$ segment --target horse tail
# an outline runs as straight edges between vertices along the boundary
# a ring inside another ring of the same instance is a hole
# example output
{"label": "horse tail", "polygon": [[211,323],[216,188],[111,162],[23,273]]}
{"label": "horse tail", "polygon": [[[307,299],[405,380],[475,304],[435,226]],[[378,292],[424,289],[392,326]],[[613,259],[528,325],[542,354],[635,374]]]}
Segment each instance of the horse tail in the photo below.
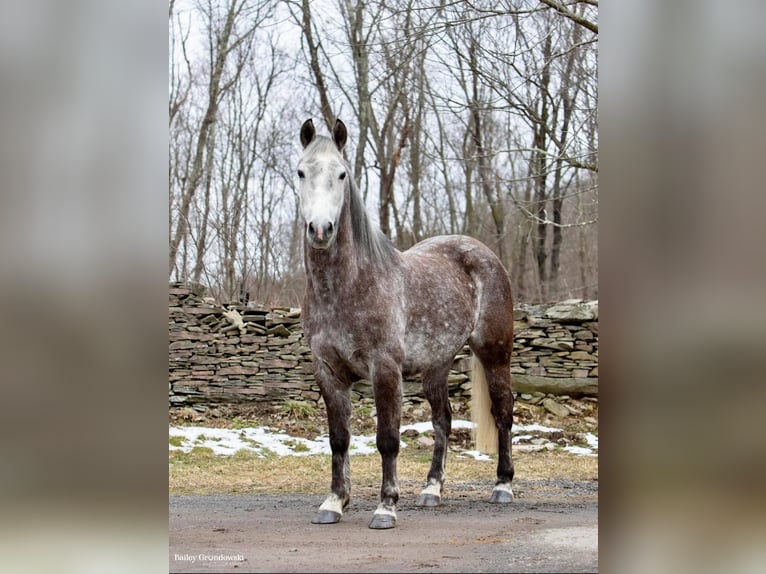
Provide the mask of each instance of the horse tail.
{"label": "horse tail", "polygon": [[485,372],[480,360],[473,354],[471,361],[471,381],[472,385],[471,400],[471,419],[474,424],[473,435],[475,449],[483,453],[494,454],[498,453],[498,431],[493,414],[491,412],[491,402]]}

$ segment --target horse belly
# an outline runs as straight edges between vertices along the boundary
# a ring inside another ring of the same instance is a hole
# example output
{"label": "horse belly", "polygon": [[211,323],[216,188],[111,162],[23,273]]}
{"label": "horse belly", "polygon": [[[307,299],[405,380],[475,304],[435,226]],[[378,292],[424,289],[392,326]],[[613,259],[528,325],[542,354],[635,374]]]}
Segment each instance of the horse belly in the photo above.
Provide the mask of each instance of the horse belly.
{"label": "horse belly", "polygon": [[402,370],[404,375],[413,375],[452,360],[465,344],[470,333],[470,326],[466,325],[463,327],[453,324],[448,321],[444,321],[440,323],[428,322],[428,329],[409,329],[405,337],[405,357]]}
{"label": "horse belly", "polygon": [[471,278],[453,261],[442,257],[432,256],[411,258],[411,273],[409,277],[406,331],[404,336],[405,350],[404,370],[408,373],[421,372],[435,365],[442,365],[453,358],[466,342],[473,327],[476,303],[475,289]]}

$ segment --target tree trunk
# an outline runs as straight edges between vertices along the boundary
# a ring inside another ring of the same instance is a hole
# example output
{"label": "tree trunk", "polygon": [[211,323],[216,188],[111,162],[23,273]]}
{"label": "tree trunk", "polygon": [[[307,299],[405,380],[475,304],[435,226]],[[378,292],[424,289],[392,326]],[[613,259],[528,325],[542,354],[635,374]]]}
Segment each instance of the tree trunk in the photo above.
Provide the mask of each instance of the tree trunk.
{"label": "tree trunk", "polygon": [[[521,226],[518,257],[516,262],[517,276],[518,277],[517,286],[518,293],[517,298],[518,301],[526,301],[528,296],[527,282],[528,266],[527,268],[528,258],[529,241],[532,230],[532,222],[526,215],[521,218],[520,226]],[[529,209],[531,197],[532,180],[527,178],[525,184],[525,189],[522,204],[525,209]],[[530,172],[534,161],[530,160]]]}
{"label": "tree trunk", "polygon": [[414,243],[424,238],[421,208],[421,159],[422,151],[421,146],[422,138],[421,134],[425,101],[424,92],[424,80],[425,72],[423,64],[426,50],[422,50],[418,65],[419,71],[417,82],[417,90],[412,132],[410,139],[410,180],[413,203],[412,224],[412,231]]}
{"label": "tree trunk", "polygon": [[309,64],[313,75],[320,101],[320,109],[323,119],[329,130],[333,128],[335,119],[330,102],[326,85],[319,61],[319,53],[318,45],[313,36],[312,24],[309,0],[302,0],[302,31],[307,44],[310,58]]}
{"label": "tree trunk", "polygon": [[[169,269],[171,273],[174,266],[177,252],[180,244],[187,234],[190,208],[195,194],[203,175],[203,162],[205,152],[208,148],[208,140],[217,116],[219,101],[219,92],[237,11],[234,2],[228,9],[224,27],[219,37],[213,38],[211,28],[209,40],[212,50],[217,49],[211,71],[208,96],[207,108],[198,132],[196,147],[191,173],[187,181],[187,187],[183,190],[176,231],[169,248]],[[211,20],[210,27],[214,26]]]}
{"label": "tree trunk", "polygon": [[203,208],[201,218],[197,226],[198,232],[197,239],[195,243],[196,255],[196,259],[192,275],[195,282],[199,283],[204,269],[204,258],[207,248],[207,235],[210,213],[210,200],[213,172],[213,163],[215,143],[215,128],[212,128],[210,137],[208,139],[208,148],[206,155],[205,167]]}
{"label": "tree trunk", "polygon": [[536,187],[535,194],[535,214],[537,218],[535,244],[535,253],[538,275],[541,301],[546,301],[548,290],[548,280],[546,262],[548,253],[546,216],[547,192],[547,133],[549,116],[548,105],[550,77],[550,67],[552,44],[551,34],[547,34],[543,49],[543,59],[544,63],[541,77],[539,94],[540,102],[540,110],[535,128],[534,147],[534,153],[537,159],[535,178]]}
{"label": "tree trunk", "polygon": [[430,95],[432,108],[438,127],[438,156],[440,160],[444,180],[445,192],[448,201],[449,223],[448,229],[450,234],[460,233],[461,229],[458,219],[453,187],[452,183],[452,179],[449,174],[449,166],[447,160],[447,156],[444,142],[447,138],[440,113],[436,104],[433,91],[427,79],[425,80],[428,85],[428,94]]}
{"label": "tree trunk", "polygon": [[486,129],[482,120],[482,104],[479,92],[479,72],[477,58],[477,49],[476,40],[472,37],[469,49],[469,62],[472,83],[471,88],[471,99],[470,103],[473,146],[475,154],[475,162],[478,168],[479,184],[489,207],[494,228],[494,246],[496,252],[502,261],[506,264],[504,250],[504,216],[502,206],[502,202],[498,201],[495,184],[493,186],[494,174],[491,163],[490,152],[485,143],[488,138],[484,132]]}
{"label": "tree trunk", "polygon": [[[568,136],[574,102],[573,90],[577,89],[572,83],[575,61],[577,54],[574,49],[568,55],[566,65],[561,80],[560,99],[563,111],[561,128],[558,140],[559,153],[556,162],[553,190],[553,236],[551,253],[550,282],[551,286],[558,293],[559,287],[560,255],[563,237],[561,228],[563,203],[562,174],[564,167],[564,156],[568,141]],[[572,40],[573,44],[577,44],[580,39],[582,28],[574,25]]]}

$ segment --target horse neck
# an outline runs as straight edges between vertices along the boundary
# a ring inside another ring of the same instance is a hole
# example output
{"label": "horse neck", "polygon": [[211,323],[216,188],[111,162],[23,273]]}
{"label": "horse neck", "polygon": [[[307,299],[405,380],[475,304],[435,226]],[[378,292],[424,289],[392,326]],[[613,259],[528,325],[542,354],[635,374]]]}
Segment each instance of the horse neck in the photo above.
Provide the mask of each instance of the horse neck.
{"label": "horse neck", "polygon": [[314,250],[308,245],[308,240],[304,237],[304,257],[309,294],[319,299],[330,298],[337,301],[338,294],[347,290],[356,280],[360,271],[359,260],[352,230],[350,210],[346,201],[339,219],[339,226],[336,238],[331,247],[323,251]]}

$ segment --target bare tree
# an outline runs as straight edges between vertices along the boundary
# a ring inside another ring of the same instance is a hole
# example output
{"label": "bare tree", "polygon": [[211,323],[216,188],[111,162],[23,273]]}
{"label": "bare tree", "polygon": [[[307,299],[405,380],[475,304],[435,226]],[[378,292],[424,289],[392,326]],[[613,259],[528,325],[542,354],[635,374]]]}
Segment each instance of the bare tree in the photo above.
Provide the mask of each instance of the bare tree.
{"label": "bare tree", "polygon": [[[194,155],[177,208],[177,220],[169,248],[169,266],[171,274],[175,266],[178,249],[189,228],[189,216],[192,202],[199,187],[211,165],[210,160],[206,158],[213,146],[209,141],[213,135],[221,99],[239,79],[254,32],[270,13],[271,7],[265,3],[257,3],[253,6],[245,0],[230,0],[224,7],[211,0],[197,5],[198,14],[204,18],[208,55],[206,75],[207,89],[205,110],[197,129]],[[239,57],[227,75],[227,67],[231,64],[230,57],[241,47],[246,47],[238,52]],[[202,272],[198,264],[195,268],[195,275]],[[204,249],[205,244],[197,246]]]}
{"label": "bare tree", "polygon": [[322,117],[328,129],[332,129],[336,118],[331,104],[325,79],[325,74],[320,63],[320,55],[319,42],[314,31],[314,23],[311,15],[310,4],[309,0],[302,0],[301,5],[300,16],[293,16],[299,19],[306,48],[308,55],[308,60],[315,86],[320,102],[320,109]]}
{"label": "bare tree", "polygon": [[[586,28],[598,35],[598,24],[586,18],[581,14],[571,11],[564,3],[553,0],[539,0],[541,3],[546,5],[555,10],[565,17],[571,20],[579,26]],[[598,6],[597,0],[580,0],[580,4],[588,4],[592,6]]]}
{"label": "bare tree", "polygon": [[366,201],[377,211],[380,227],[402,248],[437,233],[469,233],[492,246],[509,269],[518,302],[596,293],[598,180],[597,1],[574,2],[521,0],[444,3],[425,9],[413,0],[329,0],[323,3],[232,0],[171,0],[169,9],[171,60],[170,72],[169,263],[171,277],[204,279],[222,299],[235,297],[243,285],[260,301],[300,303],[302,250],[294,167],[296,152],[295,129],[309,114],[331,127],[339,114],[355,133],[346,151]]}

